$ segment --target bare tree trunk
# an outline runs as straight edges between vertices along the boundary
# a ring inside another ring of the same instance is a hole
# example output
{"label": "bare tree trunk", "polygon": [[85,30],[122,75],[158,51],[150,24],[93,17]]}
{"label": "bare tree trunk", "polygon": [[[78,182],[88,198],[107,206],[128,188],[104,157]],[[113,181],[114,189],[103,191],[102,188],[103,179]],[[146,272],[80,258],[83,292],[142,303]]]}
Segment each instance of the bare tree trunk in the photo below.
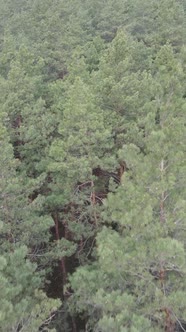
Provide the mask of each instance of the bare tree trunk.
{"label": "bare tree trunk", "polygon": [[[165,206],[165,202],[168,196],[165,191],[162,191],[160,201],[160,220],[162,223],[166,221],[165,209],[164,204]],[[162,181],[164,177],[164,173],[166,169],[165,164],[164,158],[163,160],[162,158],[160,165],[161,177]]]}
{"label": "bare tree trunk", "polygon": [[72,317],[72,332],[77,332],[77,328],[75,319],[76,318]]}
{"label": "bare tree trunk", "polygon": [[[59,222],[59,220],[58,213],[56,212],[57,213],[53,213],[52,216],[54,221],[55,227],[55,232],[57,242],[59,240],[60,240]],[[60,264],[61,270],[63,277],[63,287],[66,284],[67,274],[66,270],[65,257],[62,257],[60,260]]]}
{"label": "bare tree trunk", "polygon": [[166,307],[161,310],[164,311],[165,315],[165,332],[175,332],[175,322],[172,318],[171,311],[169,308]]}

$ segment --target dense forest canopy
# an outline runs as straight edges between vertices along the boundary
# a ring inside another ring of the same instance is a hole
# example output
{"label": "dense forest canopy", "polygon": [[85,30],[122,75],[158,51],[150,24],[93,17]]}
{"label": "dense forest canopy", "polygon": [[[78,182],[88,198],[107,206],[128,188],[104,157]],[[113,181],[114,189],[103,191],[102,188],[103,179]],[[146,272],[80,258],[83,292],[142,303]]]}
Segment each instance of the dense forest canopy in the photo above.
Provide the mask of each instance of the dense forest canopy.
{"label": "dense forest canopy", "polygon": [[185,261],[186,178],[186,0],[0,0],[0,216],[0,332],[36,332],[40,331],[73,332],[163,332],[186,331],[186,265]]}

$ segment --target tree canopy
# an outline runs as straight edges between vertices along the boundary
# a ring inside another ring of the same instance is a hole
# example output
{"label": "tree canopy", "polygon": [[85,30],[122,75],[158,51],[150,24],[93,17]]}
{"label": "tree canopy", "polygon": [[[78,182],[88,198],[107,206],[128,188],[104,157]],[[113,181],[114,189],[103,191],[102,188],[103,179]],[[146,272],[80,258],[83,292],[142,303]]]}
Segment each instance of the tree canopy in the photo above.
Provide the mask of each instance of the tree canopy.
{"label": "tree canopy", "polygon": [[186,292],[185,231],[186,209],[186,150],[185,146],[186,130],[186,0],[109,0],[103,1],[91,0],[0,0],[0,170],[0,332],[37,332],[42,331],[71,332],[135,332],[139,331],[170,332],[186,330]]}

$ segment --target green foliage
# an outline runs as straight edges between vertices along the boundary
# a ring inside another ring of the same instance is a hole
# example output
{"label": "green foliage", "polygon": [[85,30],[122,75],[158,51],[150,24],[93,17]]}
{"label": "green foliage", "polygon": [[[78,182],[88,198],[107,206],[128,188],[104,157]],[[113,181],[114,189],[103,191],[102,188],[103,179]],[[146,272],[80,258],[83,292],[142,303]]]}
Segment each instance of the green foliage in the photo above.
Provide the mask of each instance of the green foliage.
{"label": "green foliage", "polygon": [[[88,315],[94,317],[97,323],[90,318],[88,325],[99,326],[100,331],[128,331],[143,330],[145,325],[151,331],[161,330],[167,325],[166,312],[168,307],[171,324],[175,324],[175,317],[184,317],[186,311],[184,295],[180,301],[180,290],[185,293],[185,256],[183,239],[180,235],[180,227],[183,233],[183,224],[185,217],[185,209],[179,199],[185,196],[185,188],[180,181],[183,177],[185,148],[183,144],[185,135],[185,128],[183,120],[183,111],[184,104],[182,84],[183,76],[179,61],[176,60],[170,46],[164,46],[158,53],[152,71],[156,70],[158,62],[158,70],[150,81],[153,86],[148,88],[154,91],[154,98],[143,102],[143,109],[149,108],[151,112],[139,119],[139,124],[143,118],[143,149],[133,143],[125,143],[118,153],[121,160],[125,160],[129,171],[123,177],[122,184],[114,193],[110,193],[104,203],[104,208],[102,213],[103,223],[118,224],[117,232],[104,227],[97,236],[97,251],[98,263],[92,268],[81,268],[70,279],[75,292],[74,298],[83,312],[88,304]],[[123,298],[127,299],[130,295],[132,307],[123,308]],[[82,286],[77,288],[78,280],[83,279]],[[134,313],[134,321],[131,316],[131,312]],[[95,285],[91,280],[97,280]],[[158,112],[158,123],[156,118]]]}
{"label": "green foliage", "polygon": [[64,107],[63,116],[59,129],[60,139],[54,141],[51,148],[50,155],[58,164],[52,163],[49,169],[52,171],[56,165],[58,170],[64,171],[64,178],[68,181],[80,181],[91,180],[91,170],[102,163],[101,159],[104,153],[104,149],[109,149],[112,145],[110,130],[104,127],[103,114],[102,110],[96,107],[94,103],[94,98],[86,85],[78,77],[69,91],[69,97]]}
{"label": "green foliage", "polygon": [[[164,331],[171,332],[181,326],[186,314],[185,291],[185,202],[186,198],[185,167],[185,95],[185,38],[186,34],[185,15],[186,5],[182,0],[109,0],[105,1],[75,0],[20,0],[10,1],[0,0],[0,123],[0,276],[1,282],[0,331],[46,331],[54,327],[58,331],[146,331]],[[63,306],[58,310],[60,302],[49,297],[64,299]]]}
{"label": "green foliage", "polygon": [[0,294],[1,298],[0,313],[0,325],[2,331],[9,331],[21,329],[23,331],[37,331],[42,324],[47,324],[47,321],[50,321],[50,317],[54,315],[61,301],[51,299],[47,299],[45,294],[39,289],[41,285],[41,276],[36,270],[36,266],[30,263],[30,261],[26,259],[27,251],[26,247],[21,247],[10,254],[5,254],[0,258],[1,264],[0,273],[1,287]]}

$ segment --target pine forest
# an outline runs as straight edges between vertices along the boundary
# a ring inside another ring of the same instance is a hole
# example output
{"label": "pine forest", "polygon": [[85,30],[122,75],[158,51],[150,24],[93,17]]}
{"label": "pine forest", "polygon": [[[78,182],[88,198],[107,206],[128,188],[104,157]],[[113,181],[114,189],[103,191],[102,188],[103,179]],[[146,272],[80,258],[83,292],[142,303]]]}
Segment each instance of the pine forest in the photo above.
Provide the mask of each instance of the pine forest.
{"label": "pine forest", "polygon": [[186,0],[0,0],[0,328],[0,332],[186,332],[186,88]]}

